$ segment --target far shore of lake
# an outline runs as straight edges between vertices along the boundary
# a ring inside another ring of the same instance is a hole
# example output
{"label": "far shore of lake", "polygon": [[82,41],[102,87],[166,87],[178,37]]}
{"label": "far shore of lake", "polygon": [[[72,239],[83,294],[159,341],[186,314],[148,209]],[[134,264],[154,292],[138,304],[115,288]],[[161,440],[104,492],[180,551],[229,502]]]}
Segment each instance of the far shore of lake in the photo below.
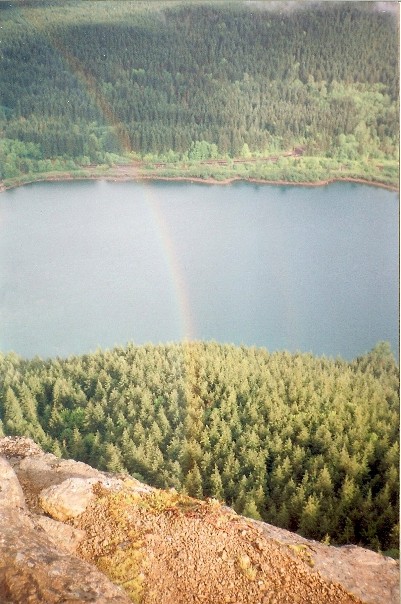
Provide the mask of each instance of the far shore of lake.
{"label": "far shore of lake", "polygon": [[326,186],[336,182],[344,182],[360,184],[383,188],[391,191],[398,192],[400,187],[378,181],[374,181],[362,178],[344,177],[334,177],[313,181],[297,181],[250,178],[239,176],[228,177],[224,179],[217,179],[210,177],[205,178],[187,175],[179,176],[165,176],[157,173],[149,174],[124,174],[120,173],[90,174],[58,173],[42,176],[39,173],[37,178],[30,178],[26,180],[16,178],[14,183],[5,185],[4,182],[0,181],[0,193],[17,187],[38,182],[55,182],[89,180],[101,180],[118,182],[131,181],[137,182],[146,181],[164,181],[197,183],[209,185],[229,185],[235,182],[245,182],[263,185],[314,187]]}

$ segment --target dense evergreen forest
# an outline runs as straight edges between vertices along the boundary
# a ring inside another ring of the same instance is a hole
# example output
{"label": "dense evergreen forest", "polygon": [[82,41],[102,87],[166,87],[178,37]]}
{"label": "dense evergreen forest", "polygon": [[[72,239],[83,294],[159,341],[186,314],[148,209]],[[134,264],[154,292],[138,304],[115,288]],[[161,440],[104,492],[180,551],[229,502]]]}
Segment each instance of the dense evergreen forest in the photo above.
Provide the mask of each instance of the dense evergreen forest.
{"label": "dense evergreen forest", "polygon": [[[294,10],[268,8],[270,3],[218,2],[129,2],[78,0],[12,0],[0,3],[0,179],[6,180],[34,173],[44,174],[96,164],[110,165],[135,158],[149,161],[190,162],[221,157],[265,157],[299,148],[311,160],[297,165],[297,170],[315,173],[317,178],[332,166],[345,173],[368,177],[373,166],[383,181],[397,182],[398,138],[398,52],[397,17],[388,12],[379,12],[373,2],[303,4]],[[291,179],[291,165],[284,164],[275,175]],[[264,175],[261,166],[255,175]]]}
{"label": "dense evergreen forest", "polygon": [[[180,170],[205,160],[279,156],[274,173],[260,164],[253,173],[243,167],[240,175],[285,178],[319,177],[332,166],[344,174],[371,177],[373,167],[385,183],[398,179],[398,48],[397,19],[389,12],[379,12],[373,2],[305,4],[293,10],[270,8],[266,2],[128,2],[112,0],[11,0],[0,3],[0,181],[55,174],[67,170],[78,175],[85,166],[141,161],[163,162]],[[312,537],[340,544],[357,543],[381,550],[398,550],[399,372],[389,348],[384,343],[352,362],[252,348],[196,342],[161,346],[133,346],[66,359],[24,360],[13,354],[0,355],[0,433],[29,435],[54,454],[76,458],[110,471],[127,471],[156,486],[176,488],[196,497],[218,497],[242,513]],[[291,164],[284,154],[294,149],[301,151]]]}
{"label": "dense evergreen forest", "polygon": [[24,360],[13,354],[0,355],[0,429],[6,433],[28,435],[56,454],[85,461],[97,467],[115,472],[124,470],[157,487],[172,487],[197,497],[210,496],[225,501],[239,512],[301,533],[308,537],[340,543],[357,543],[381,550],[398,549],[399,373],[388,344],[379,344],[369,353],[351,362],[303,354],[294,354],[212,343],[185,343],[166,345],[126,346],[82,356],[43,361],[39,358]]}

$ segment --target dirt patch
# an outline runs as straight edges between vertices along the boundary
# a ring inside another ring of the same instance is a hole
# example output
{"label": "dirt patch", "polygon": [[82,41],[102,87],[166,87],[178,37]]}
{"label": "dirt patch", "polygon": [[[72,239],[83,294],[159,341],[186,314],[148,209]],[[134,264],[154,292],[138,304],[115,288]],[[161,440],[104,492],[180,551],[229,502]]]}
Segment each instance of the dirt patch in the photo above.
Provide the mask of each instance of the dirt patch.
{"label": "dirt patch", "polygon": [[186,604],[191,603],[218,604],[292,604],[296,603],[313,604],[335,603],[348,604],[362,602],[339,585],[325,580],[316,572],[311,572],[308,560],[290,554],[286,546],[266,537],[253,523],[225,509],[216,501],[200,502],[168,492],[142,496],[121,493],[112,495],[99,489],[98,497],[79,518],[74,520],[74,526],[87,532],[88,539],[80,545],[78,552],[83,558],[96,564],[116,583],[126,588],[133,601],[145,604]]}

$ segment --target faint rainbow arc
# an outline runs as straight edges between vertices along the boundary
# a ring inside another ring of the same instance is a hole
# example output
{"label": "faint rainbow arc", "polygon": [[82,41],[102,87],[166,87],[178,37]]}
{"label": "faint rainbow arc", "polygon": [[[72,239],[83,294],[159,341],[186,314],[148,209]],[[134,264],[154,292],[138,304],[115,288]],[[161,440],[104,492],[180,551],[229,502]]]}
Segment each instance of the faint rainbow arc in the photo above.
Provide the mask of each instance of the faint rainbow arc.
{"label": "faint rainbow arc", "polygon": [[100,110],[107,123],[111,125],[115,128],[115,133],[119,141],[123,151],[131,151],[130,140],[128,133],[121,122],[116,115],[111,105],[104,97],[99,89],[95,78],[85,70],[81,63],[61,42],[57,37],[47,30],[47,24],[39,15],[35,15],[35,19],[25,17],[23,9],[20,12],[21,16],[32,26],[38,30],[48,41],[51,46],[56,50],[65,62],[70,70],[82,85],[94,103]]}
{"label": "faint rainbow arc", "polygon": [[116,135],[123,151],[127,152],[131,150],[130,140],[129,135],[122,123],[117,117],[109,102],[103,97],[98,88],[95,78],[84,70],[80,62],[58,42],[52,41],[53,45],[59,52],[75,76],[83,85],[89,96],[97,107],[99,108],[107,123],[114,127]]}
{"label": "faint rainbow arc", "polygon": [[[170,279],[172,283],[181,324],[181,340],[190,341],[194,339],[196,331],[191,312],[190,301],[181,264],[172,238],[158,202],[154,195],[150,186],[144,183],[145,197],[153,219],[169,269]],[[79,60],[75,57],[53,36],[46,32],[46,24],[40,22],[35,24],[31,23],[45,34],[49,41],[61,56],[71,71],[82,85],[94,103],[100,110],[107,123],[113,126],[117,137],[123,150],[127,151],[131,150],[129,135],[121,122],[117,117],[110,104],[99,91],[95,78],[84,69]]]}
{"label": "faint rainbow arc", "polygon": [[195,322],[191,310],[190,298],[180,259],[175,246],[173,238],[170,233],[165,219],[155,194],[151,186],[146,183],[143,183],[146,201],[156,228],[169,269],[170,278],[172,283],[181,324],[181,340],[186,342],[195,340],[196,334]]}

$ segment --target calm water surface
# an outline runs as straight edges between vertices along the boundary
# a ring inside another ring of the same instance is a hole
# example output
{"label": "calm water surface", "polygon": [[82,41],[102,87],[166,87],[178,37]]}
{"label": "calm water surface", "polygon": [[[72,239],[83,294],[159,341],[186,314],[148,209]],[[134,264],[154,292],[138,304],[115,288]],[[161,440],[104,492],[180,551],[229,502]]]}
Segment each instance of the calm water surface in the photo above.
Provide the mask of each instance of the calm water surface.
{"label": "calm water surface", "polygon": [[257,346],[352,358],[372,348],[378,340],[388,340],[398,351],[398,195],[382,189],[340,182],[323,188],[284,187],[236,183],[227,187],[184,183],[116,183],[84,182],[35,184],[3,193],[0,198],[0,349],[27,356],[65,356],[132,341],[136,343],[177,341],[185,337]]}

